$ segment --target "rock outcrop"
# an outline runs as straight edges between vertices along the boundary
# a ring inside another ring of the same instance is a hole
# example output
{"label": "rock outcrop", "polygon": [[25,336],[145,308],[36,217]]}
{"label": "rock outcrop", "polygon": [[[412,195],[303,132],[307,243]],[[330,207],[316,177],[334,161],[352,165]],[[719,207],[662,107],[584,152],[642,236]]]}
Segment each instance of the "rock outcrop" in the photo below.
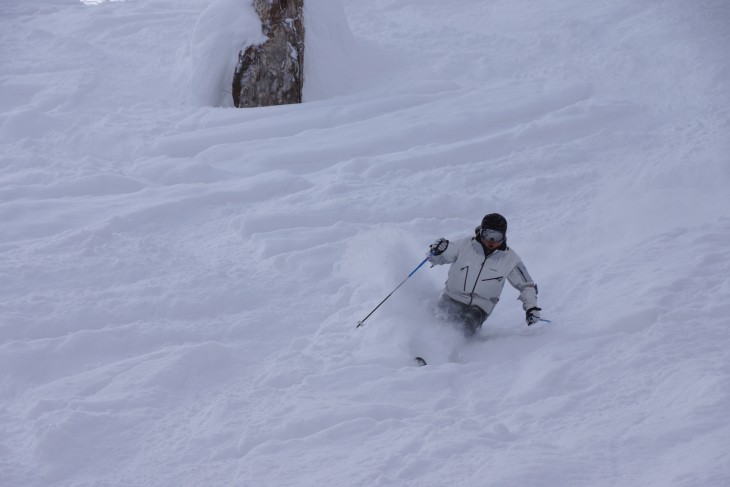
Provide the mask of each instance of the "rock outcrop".
{"label": "rock outcrop", "polygon": [[262,21],[262,31],[269,39],[263,44],[249,46],[239,53],[239,59],[233,76],[232,91],[234,107],[254,107],[301,103],[303,82],[304,50],[303,0],[254,0],[254,7]]}

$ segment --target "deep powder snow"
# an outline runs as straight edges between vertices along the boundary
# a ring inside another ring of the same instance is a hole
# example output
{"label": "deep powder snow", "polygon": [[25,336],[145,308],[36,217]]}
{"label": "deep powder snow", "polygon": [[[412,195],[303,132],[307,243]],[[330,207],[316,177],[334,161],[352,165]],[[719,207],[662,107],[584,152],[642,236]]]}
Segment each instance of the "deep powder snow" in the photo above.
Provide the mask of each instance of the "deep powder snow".
{"label": "deep powder snow", "polygon": [[[488,1],[306,1],[305,104],[246,110],[231,109],[229,77],[240,47],[261,40],[258,21],[246,1],[140,0],[121,2],[27,0],[0,3],[0,484],[4,486],[473,486],[726,486],[730,477],[730,361],[729,88],[730,5],[722,0]],[[431,309],[445,281],[446,267],[422,268],[357,331],[354,326],[421,261],[431,240],[468,235],[484,214],[497,210],[510,220],[509,240],[539,283],[543,315],[554,323],[527,328],[516,292],[510,287],[477,338],[468,343],[435,319]],[[428,367],[413,367],[413,355],[425,356]]]}

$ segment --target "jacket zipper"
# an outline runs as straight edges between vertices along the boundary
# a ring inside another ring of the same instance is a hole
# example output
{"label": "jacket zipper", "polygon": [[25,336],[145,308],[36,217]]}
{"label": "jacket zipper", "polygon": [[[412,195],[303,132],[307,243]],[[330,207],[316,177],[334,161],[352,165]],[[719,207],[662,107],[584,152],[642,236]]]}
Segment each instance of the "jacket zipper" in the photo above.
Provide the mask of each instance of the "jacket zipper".
{"label": "jacket zipper", "polygon": [[479,281],[479,278],[483,269],[485,263],[488,257],[485,252],[485,256],[480,268],[479,272],[475,280],[475,283],[472,290],[470,294],[470,300],[469,305],[471,306],[472,305],[475,288]]}
{"label": "jacket zipper", "polygon": [[461,268],[462,271],[466,269],[466,273],[464,283],[463,289],[464,287],[464,292],[466,292],[466,286],[468,278],[468,274],[469,266],[464,266],[466,267]]}
{"label": "jacket zipper", "polygon": [[484,282],[494,280],[499,280],[503,279],[503,276],[502,276],[495,278],[483,279],[482,282]]}

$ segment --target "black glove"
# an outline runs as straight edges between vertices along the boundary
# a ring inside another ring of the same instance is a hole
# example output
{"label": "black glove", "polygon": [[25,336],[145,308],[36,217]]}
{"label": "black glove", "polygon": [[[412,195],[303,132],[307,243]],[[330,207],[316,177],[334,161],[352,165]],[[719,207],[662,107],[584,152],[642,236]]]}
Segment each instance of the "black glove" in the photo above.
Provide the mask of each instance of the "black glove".
{"label": "black glove", "polygon": [[537,307],[532,307],[526,311],[526,321],[528,326],[529,326],[536,323],[540,320],[540,314],[541,308]]}
{"label": "black glove", "polygon": [[449,244],[448,239],[440,238],[430,245],[430,255],[436,256],[442,254],[447,248]]}

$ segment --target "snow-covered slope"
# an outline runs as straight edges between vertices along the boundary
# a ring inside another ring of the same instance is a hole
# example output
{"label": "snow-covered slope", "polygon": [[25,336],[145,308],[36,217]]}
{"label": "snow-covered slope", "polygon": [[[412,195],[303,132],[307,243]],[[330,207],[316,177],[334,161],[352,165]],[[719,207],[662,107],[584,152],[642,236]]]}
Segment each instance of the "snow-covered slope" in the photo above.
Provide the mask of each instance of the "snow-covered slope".
{"label": "snow-covered slope", "polygon": [[[227,109],[226,78],[239,45],[261,38],[246,1],[142,0],[110,3],[30,0],[0,3],[0,486],[174,485],[315,486],[725,486],[729,482],[730,334],[730,216],[728,3],[720,0],[509,1],[420,2],[307,0],[306,104],[247,110]],[[510,219],[509,239],[540,285],[540,303],[552,324],[528,328],[511,287],[477,339],[467,344],[430,314],[445,279],[446,268],[422,268],[358,330],[354,326],[419,263],[433,238],[467,236],[484,214],[496,210]],[[430,360],[424,369],[411,365],[414,353]]]}

